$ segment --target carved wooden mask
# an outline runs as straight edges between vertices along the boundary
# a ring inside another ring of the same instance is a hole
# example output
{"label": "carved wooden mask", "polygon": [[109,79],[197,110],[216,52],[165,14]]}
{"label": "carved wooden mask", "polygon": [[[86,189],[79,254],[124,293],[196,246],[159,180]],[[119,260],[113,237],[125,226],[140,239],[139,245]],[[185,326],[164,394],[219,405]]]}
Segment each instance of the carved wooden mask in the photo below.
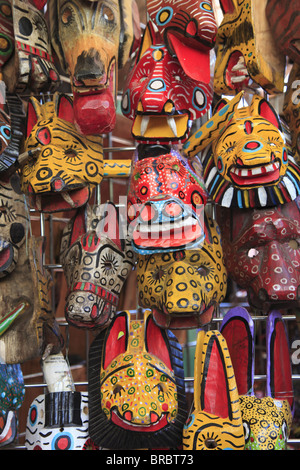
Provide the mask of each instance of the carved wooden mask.
{"label": "carved wooden mask", "polygon": [[38,210],[42,212],[54,212],[74,209],[83,205],[88,201],[93,188],[102,181],[103,170],[102,136],[82,136],[75,128],[73,121],[74,116],[72,99],[67,95],[55,93],[52,101],[41,104],[33,97],[28,101],[26,139],[24,145],[24,150],[31,152],[39,150],[22,168],[21,183],[23,192],[29,196],[30,203]]}
{"label": "carved wooden mask", "polygon": [[114,0],[110,2],[98,1],[86,1],[74,0],[65,2],[61,0],[49,0],[50,20],[53,44],[62,66],[70,76],[74,102],[74,109],[76,126],[82,134],[108,133],[114,129],[116,117],[116,108],[117,75],[118,67],[122,67],[128,59],[133,37],[132,0]]}

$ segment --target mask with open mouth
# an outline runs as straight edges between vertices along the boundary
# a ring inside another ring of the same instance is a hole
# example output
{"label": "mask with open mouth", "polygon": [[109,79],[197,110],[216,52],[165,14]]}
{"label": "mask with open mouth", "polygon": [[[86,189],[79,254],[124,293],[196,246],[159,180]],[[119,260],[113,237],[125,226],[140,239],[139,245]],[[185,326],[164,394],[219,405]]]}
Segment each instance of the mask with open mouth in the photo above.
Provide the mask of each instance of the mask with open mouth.
{"label": "mask with open mouth", "polygon": [[223,259],[223,255],[218,224],[213,220],[205,215],[205,238],[202,246],[196,249],[191,249],[169,253],[158,253],[151,255],[139,255],[137,262],[137,279],[139,304],[145,308],[151,308],[156,323],[162,328],[195,328],[209,324],[219,303],[225,299],[227,285],[227,274]]}
{"label": "mask with open mouth", "polygon": [[165,251],[181,250],[187,247],[197,246],[203,242],[204,232],[202,219],[204,206],[207,200],[207,193],[201,178],[197,173],[199,162],[196,157],[193,162],[184,158],[176,150],[171,150],[171,152],[157,157],[150,157],[137,161],[134,166],[128,192],[128,219],[130,223],[129,232],[132,236],[132,245],[135,251],[142,254]]}
{"label": "mask with open mouth", "polygon": [[288,308],[299,307],[300,281],[300,253],[299,244],[300,240],[299,217],[299,197],[294,201],[271,208],[247,210],[218,208],[217,217],[221,229],[224,255],[224,261],[228,271],[228,275],[242,288],[247,290],[249,304],[255,308],[267,312],[271,307],[278,308]]}
{"label": "mask with open mouth", "polygon": [[211,2],[211,0],[200,2],[193,0],[188,0],[183,3],[182,0],[166,0],[162,3],[155,0],[147,0],[147,11],[150,18],[156,26],[169,52],[177,57],[186,74],[193,79],[207,83],[210,83],[210,50],[213,48],[217,31],[217,26]]}
{"label": "mask with open mouth", "polygon": [[135,64],[127,79],[122,100],[122,111],[124,115],[133,121],[132,134],[136,141],[143,143],[169,143],[174,144],[183,142],[187,139],[193,121],[206,113],[210,106],[212,99],[212,89],[211,82],[207,83],[190,78],[185,72],[177,58],[171,55],[153,28],[152,24],[148,23]]}
{"label": "mask with open mouth", "polygon": [[[225,207],[249,208],[271,206],[291,201],[299,195],[300,187],[300,170],[290,153],[278,115],[268,101],[258,96],[254,95],[250,106],[243,107],[236,110],[233,117],[224,130],[202,154],[201,159],[203,166],[203,176],[208,192],[216,203]],[[221,110],[226,107],[228,100],[222,99],[217,105],[215,111]]]}
{"label": "mask with open mouth", "polygon": [[123,235],[122,224],[117,208],[112,202],[92,207],[88,205],[80,209],[75,217],[65,227],[61,243],[61,253],[60,257],[68,287],[68,293],[65,306],[65,315],[68,322],[78,328],[99,329],[107,327],[116,313],[122,288],[134,265],[135,257],[131,245],[130,238]]}
{"label": "mask with open mouth", "polygon": [[[53,91],[58,88],[60,82],[60,78],[51,53],[51,48],[50,37],[46,20],[43,13],[28,1],[14,0],[11,3],[14,33],[14,48],[13,57],[5,63],[2,70],[3,74],[3,79],[10,93],[23,93],[27,91],[38,93],[45,91]],[[2,12],[8,9],[7,2],[3,2],[1,6]]]}
{"label": "mask with open mouth", "polygon": [[272,35],[265,11],[267,0],[263,0],[258,3],[253,0],[220,0],[220,5],[224,15],[216,36],[216,59],[214,71],[214,91],[219,95],[235,95],[237,91],[250,85],[251,81],[260,86],[269,94],[283,92],[285,71],[285,56],[279,52]]}
{"label": "mask with open mouth", "polygon": [[24,148],[31,156],[22,169],[21,182],[23,192],[28,195],[30,204],[41,212],[54,212],[71,210],[86,204],[90,197],[92,189],[103,180],[103,153],[101,136],[82,136],[75,128],[73,122],[74,116],[72,99],[68,95],[55,93],[52,100],[41,105],[34,97],[30,98],[28,105],[26,137]]}
{"label": "mask with open mouth", "polygon": [[62,67],[70,77],[74,101],[75,124],[81,133],[86,135],[107,133],[113,130],[116,120],[116,112],[117,72],[127,61],[133,39],[133,25],[132,0],[113,0],[109,2],[72,0],[74,1],[49,0],[50,23],[54,47]]}
{"label": "mask with open mouth", "polygon": [[123,311],[118,314],[109,328],[98,335],[91,346],[89,356],[88,382],[90,423],[90,436],[95,443],[110,449],[173,448],[181,444],[183,426],[186,418],[186,409],[181,346],[175,336],[169,330],[162,330],[156,326],[149,311],[144,312],[144,317],[140,320],[130,319],[130,312]]}

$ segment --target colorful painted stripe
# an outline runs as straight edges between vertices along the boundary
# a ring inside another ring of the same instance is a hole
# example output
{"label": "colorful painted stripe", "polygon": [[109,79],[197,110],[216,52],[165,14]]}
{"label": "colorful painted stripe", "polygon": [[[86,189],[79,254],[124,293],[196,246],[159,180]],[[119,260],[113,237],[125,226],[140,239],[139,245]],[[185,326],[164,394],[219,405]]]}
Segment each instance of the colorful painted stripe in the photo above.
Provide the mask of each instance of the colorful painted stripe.
{"label": "colorful painted stripe", "polygon": [[35,47],[29,45],[19,41],[16,41],[17,47],[18,50],[37,56],[38,56],[49,61],[53,63],[53,57],[48,53],[47,52]]}
{"label": "colorful painted stripe", "polygon": [[113,305],[117,305],[118,303],[119,298],[105,289],[99,286],[97,286],[91,283],[83,282],[77,282],[73,283],[69,290],[69,293],[76,291],[90,292],[100,297],[104,300],[112,304]]}

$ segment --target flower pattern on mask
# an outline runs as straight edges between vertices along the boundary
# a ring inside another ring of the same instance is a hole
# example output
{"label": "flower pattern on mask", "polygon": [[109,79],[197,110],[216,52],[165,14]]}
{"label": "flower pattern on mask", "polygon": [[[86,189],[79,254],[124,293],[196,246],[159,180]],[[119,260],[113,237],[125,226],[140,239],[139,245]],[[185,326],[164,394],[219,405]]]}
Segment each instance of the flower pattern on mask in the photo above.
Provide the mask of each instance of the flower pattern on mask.
{"label": "flower pattern on mask", "polygon": [[203,245],[196,249],[191,249],[167,253],[158,253],[151,255],[139,255],[137,262],[137,279],[139,304],[145,308],[151,308],[156,323],[162,327],[181,328],[195,328],[209,323],[213,316],[216,306],[225,298],[227,286],[227,275],[224,263],[219,228],[213,219],[205,216],[205,239]]}
{"label": "flower pattern on mask", "polygon": [[171,332],[159,329],[154,322],[150,311],[144,313],[144,320],[138,320],[130,319],[127,312],[119,312],[107,331],[99,334],[90,348],[89,394],[90,400],[90,434],[94,442],[109,448],[145,448],[176,446],[181,440],[181,433],[186,415],[185,406],[184,385],[182,381],[182,354],[180,346],[175,337]]}

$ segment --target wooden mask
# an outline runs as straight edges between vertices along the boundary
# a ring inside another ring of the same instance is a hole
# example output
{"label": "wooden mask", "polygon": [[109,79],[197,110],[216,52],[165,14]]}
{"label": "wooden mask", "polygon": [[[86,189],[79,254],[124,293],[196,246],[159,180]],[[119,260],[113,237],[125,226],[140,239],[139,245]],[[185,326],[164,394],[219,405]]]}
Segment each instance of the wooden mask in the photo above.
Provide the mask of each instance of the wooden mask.
{"label": "wooden mask", "polygon": [[220,0],[220,5],[223,11],[224,17],[218,29],[216,40],[217,49],[214,73],[214,91],[219,95],[231,95],[248,86],[250,79],[261,87],[269,94],[282,92],[284,83],[285,61],[285,56],[278,51],[267,20],[266,11],[267,0],[256,2],[252,0]]}
{"label": "wooden mask", "polygon": [[241,412],[237,387],[231,360],[226,341],[219,331],[213,330],[206,332],[200,329],[197,338],[194,366],[194,399],[193,408],[184,427],[183,434],[183,450],[243,450],[245,442]]}
{"label": "wooden mask", "polygon": [[128,219],[130,223],[129,233],[132,233],[132,246],[137,253],[146,254],[178,250],[200,246],[204,238],[203,219],[203,209],[207,200],[207,194],[203,183],[195,168],[197,162],[192,163],[172,149],[171,152],[157,157],[148,157],[136,162],[132,173],[128,192],[127,205]]}
{"label": "wooden mask", "polygon": [[210,83],[210,50],[214,47],[217,30],[217,26],[212,6],[211,0],[200,2],[193,0],[189,0],[183,3],[181,0],[166,0],[162,3],[155,0],[147,0],[147,11],[151,20],[156,26],[167,48],[171,55],[176,55],[187,76],[201,82]]}
{"label": "wooden mask", "polygon": [[209,108],[212,100],[212,87],[210,83],[195,80],[187,75],[177,58],[171,55],[159,36],[155,32],[152,24],[148,22],[135,64],[128,76],[124,89],[122,101],[122,111],[124,115],[133,121],[132,134],[136,141],[144,143],[155,143],[176,144],[186,140],[190,131],[193,120],[205,114]]}
{"label": "wooden mask", "polygon": [[26,139],[24,145],[24,150],[32,153],[36,152],[22,168],[21,183],[23,192],[29,196],[30,204],[41,212],[54,212],[71,210],[86,204],[90,197],[92,189],[103,180],[103,153],[101,136],[82,136],[76,129],[73,123],[74,116],[72,99],[68,95],[55,93],[52,101],[41,104],[33,97],[28,101]]}
{"label": "wooden mask", "polygon": [[266,382],[265,397],[254,396],[254,362],[255,358],[254,341],[255,341],[253,320],[247,310],[242,307],[237,307],[228,311],[223,320],[220,331],[226,340],[231,359],[237,386],[245,436],[245,450],[286,450],[288,437],[291,429],[294,400],[290,354],[287,334],[285,325],[281,315],[278,311],[272,311],[268,316],[266,330],[266,352],[267,356],[266,365]]}
{"label": "wooden mask", "polygon": [[116,313],[122,288],[134,265],[135,257],[131,245],[130,237],[124,235],[119,213],[117,208],[112,202],[92,207],[88,205],[80,210],[77,214],[65,227],[61,242],[61,252],[60,257],[67,283],[68,291],[65,307],[65,315],[68,322],[80,328],[95,329],[100,329],[108,326]]}
{"label": "wooden mask", "polygon": [[291,146],[292,154],[299,166],[300,162],[300,64],[294,63],[289,76],[287,87],[286,91],[284,95],[284,100],[282,113],[290,131],[291,141]]}
{"label": "wooden mask", "polygon": [[[213,200],[218,204],[225,207],[256,208],[276,205],[291,201],[298,196],[300,189],[300,170],[290,153],[278,115],[268,101],[254,94],[251,105],[237,109],[227,126],[205,151],[201,155],[203,167],[203,176],[208,191]],[[228,102],[226,99],[222,99],[216,107],[216,111],[226,107]]]}
{"label": "wooden mask", "polygon": [[298,0],[267,0],[266,11],[266,15],[274,38],[276,42],[276,45],[284,55],[288,56],[294,63],[300,65],[300,32],[299,4]]}
{"label": "wooden mask", "polygon": [[3,78],[9,92],[23,93],[26,91],[31,91],[37,93],[45,91],[54,91],[58,86],[60,82],[60,78],[52,57],[50,40],[47,23],[45,19],[44,14],[26,0],[12,0],[13,22],[15,45],[14,54],[10,59],[3,67]]}
{"label": "wooden mask", "polygon": [[108,329],[99,334],[90,347],[89,359],[88,382],[90,422],[90,436],[95,443],[109,449],[141,449],[174,447],[181,445],[183,424],[186,418],[182,354],[181,346],[174,335],[170,331],[160,330],[155,324],[149,311],[144,313],[144,320],[130,320],[129,312],[124,311],[117,315]]}
{"label": "wooden mask", "polygon": [[12,10],[11,1],[7,0],[1,1],[0,10],[0,36],[1,40],[0,45],[0,71],[3,66],[10,58],[14,52],[15,44],[13,22],[13,17]]}
{"label": "wooden mask", "polygon": [[214,220],[205,215],[205,238],[201,247],[168,253],[158,253],[151,255],[139,255],[137,262],[137,277],[139,305],[145,308],[151,308],[156,323],[162,328],[194,328],[209,324],[214,314],[215,309],[225,296],[227,287],[227,276],[224,264],[219,228]]}
{"label": "wooden mask", "polygon": [[129,56],[130,48],[133,41],[133,27],[132,0],[114,0],[110,2],[97,1],[93,0],[87,1],[74,0],[65,2],[61,0],[49,0],[50,20],[53,45],[64,70],[69,74],[74,98],[74,111],[76,126],[83,134],[99,134],[111,132],[115,126],[116,112],[117,70],[125,64]]}
{"label": "wooden mask", "polygon": [[273,308],[299,308],[299,298],[298,294],[300,281],[300,235],[299,220],[300,196],[292,202],[264,209],[258,209],[248,210],[219,208],[217,212],[217,219],[221,229],[224,259],[228,274],[240,287],[247,290],[249,304],[255,308],[266,312]]}

